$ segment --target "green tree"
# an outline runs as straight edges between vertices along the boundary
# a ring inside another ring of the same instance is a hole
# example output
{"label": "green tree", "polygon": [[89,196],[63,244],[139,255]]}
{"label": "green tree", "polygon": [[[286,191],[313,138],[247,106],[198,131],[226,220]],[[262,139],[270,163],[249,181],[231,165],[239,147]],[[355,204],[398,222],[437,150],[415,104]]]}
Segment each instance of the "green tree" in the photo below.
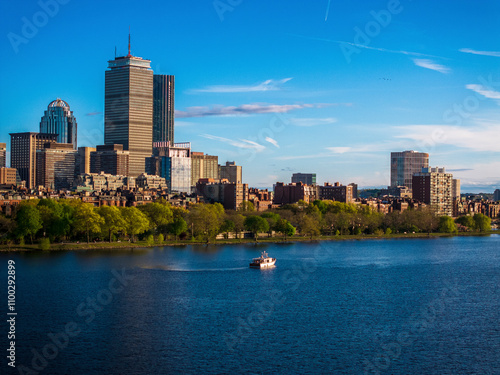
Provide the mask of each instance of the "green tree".
{"label": "green tree", "polygon": [[191,227],[193,235],[201,237],[208,242],[212,239],[214,239],[219,232],[221,226],[224,219],[224,207],[218,203],[212,204],[205,204],[201,203],[195,205],[190,209],[188,217],[189,223]]}
{"label": "green tree", "polygon": [[241,202],[238,207],[238,211],[245,212],[254,212],[255,210],[254,204],[252,202],[248,201],[244,200],[246,201]]}
{"label": "green tree", "polygon": [[220,229],[221,231],[226,233],[226,238],[229,238],[229,233],[234,231],[235,225],[234,221],[233,221],[229,219],[225,219]]}
{"label": "green tree", "polygon": [[491,219],[483,214],[479,213],[478,213],[473,216],[474,224],[474,228],[479,231],[482,232],[487,232],[491,230]]}
{"label": "green tree", "polygon": [[108,234],[109,242],[112,242],[112,235],[121,230],[125,226],[125,222],[118,208],[114,206],[101,206],[97,211],[100,216],[102,217],[103,221],[101,228],[102,233]]}
{"label": "green tree", "polygon": [[5,217],[5,216],[0,214],[0,238],[2,241],[7,240],[10,235],[14,232],[15,228],[15,221],[10,218]]}
{"label": "green tree", "polygon": [[283,234],[284,235],[284,239],[286,242],[287,236],[292,236],[296,233],[296,229],[288,220],[284,219],[280,219],[276,224],[275,226],[275,230]]}
{"label": "green tree", "polygon": [[233,229],[235,233],[237,238],[239,238],[239,235],[245,228],[244,224],[245,218],[243,215],[234,211],[230,211],[226,216],[228,220],[232,221],[234,223],[234,227]]}
{"label": "green tree", "polygon": [[257,237],[258,233],[263,232],[267,232],[269,229],[269,225],[266,219],[263,218],[255,215],[256,216],[248,216],[245,220],[244,224],[246,229],[252,232],[254,235],[255,240],[257,240]]}
{"label": "green tree", "polygon": [[96,210],[92,204],[80,202],[75,208],[74,219],[73,225],[76,232],[85,233],[87,238],[87,243],[90,243],[90,234],[97,234],[101,232],[101,227],[104,223],[104,219],[96,212]]}
{"label": "green tree", "polygon": [[168,224],[167,228],[169,233],[174,234],[176,241],[180,235],[188,230],[188,227],[186,221],[181,217],[176,217],[173,221],[172,223]]}
{"label": "green tree", "polygon": [[472,216],[459,216],[455,221],[456,223],[466,227],[471,230],[473,230],[475,226],[475,224],[474,220]]}
{"label": "green tree", "polygon": [[439,218],[439,222],[438,231],[442,233],[453,233],[457,232],[457,227],[454,220],[451,217],[447,216],[442,216]]}
{"label": "green tree", "polygon": [[150,246],[154,245],[154,236],[152,234],[148,234],[150,235],[147,235],[146,240],[147,245]]}
{"label": "green tree", "polygon": [[300,226],[300,232],[301,234],[310,236],[311,240],[315,236],[319,235],[320,231],[319,226],[320,228],[319,222],[312,217],[308,216],[304,216],[301,221]]}
{"label": "green tree", "polygon": [[160,233],[157,238],[157,243],[159,244],[163,244],[164,240],[164,235],[161,233]]}
{"label": "green tree", "polygon": [[125,223],[124,229],[127,234],[131,236],[132,242],[135,242],[135,236],[143,233],[147,231],[150,226],[149,220],[147,216],[136,207],[125,207],[121,209],[121,214]]}
{"label": "green tree", "polygon": [[269,225],[269,230],[268,232],[270,237],[272,235],[272,231],[274,230],[278,230],[275,227],[277,223],[281,218],[279,214],[268,211],[269,212],[265,212],[261,215],[260,216],[265,219],[266,219]]}
{"label": "green tree", "polygon": [[41,238],[39,241],[39,249],[42,250],[47,251],[45,250],[50,250],[50,239],[48,238]]}
{"label": "green tree", "polygon": [[149,203],[145,205],[139,207],[140,211],[144,213],[147,217],[149,221],[150,225],[150,229],[153,231],[165,231],[167,225],[173,221],[173,214],[171,209],[169,205],[160,203],[153,202],[155,203]]}
{"label": "green tree", "polygon": [[16,214],[17,232],[19,237],[24,238],[25,236],[29,236],[32,244],[33,244],[33,238],[42,227],[42,220],[39,212],[37,208],[32,204],[21,204]]}

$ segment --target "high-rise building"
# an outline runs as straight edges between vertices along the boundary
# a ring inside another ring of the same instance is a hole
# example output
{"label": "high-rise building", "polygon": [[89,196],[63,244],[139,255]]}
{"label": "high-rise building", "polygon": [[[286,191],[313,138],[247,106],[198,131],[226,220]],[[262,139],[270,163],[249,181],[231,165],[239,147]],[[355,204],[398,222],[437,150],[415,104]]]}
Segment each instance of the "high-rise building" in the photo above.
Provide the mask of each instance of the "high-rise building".
{"label": "high-rise building", "polygon": [[104,139],[106,145],[121,144],[124,150],[130,151],[129,164],[129,175],[136,177],[145,172],[145,158],[152,156],[153,132],[153,72],[150,68],[151,61],[130,55],[130,38],[129,40],[129,52],[127,56],[119,57],[109,61],[108,69],[105,73],[105,134]]}
{"label": "high-rise building", "polygon": [[37,164],[36,171],[36,181],[37,185],[56,190],[65,189],[69,189],[73,187],[73,183],[79,170],[79,164],[78,151],[74,149],[72,144],[51,143],[47,143],[44,148],[36,151]]}
{"label": "high-rise building", "polygon": [[494,201],[500,201],[500,189],[496,189],[494,192]]}
{"label": "high-rise building", "polygon": [[6,167],[6,143],[0,143],[0,168],[5,167]]}
{"label": "high-rise building", "polygon": [[79,164],[80,168],[79,170],[79,174],[87,174],[91,173],[90,165],[91,153],[97,150],[93,147],[78,147],[79,159]]}
{"label": "high-rise building", "polygon": [[452,174],[445,172],[445,168],[422,168],[421,172],[414,174],[412,183],[413,189],[413,199],[430,205],[435,211],[437,215],[444,215],[453,216],[453,201],[452,182],[453,178]]}
{"label": "high-rise building", "polygon": [[10,133],[11,139],[11,168],[16,168],[21,180],[25,182],[27,188],[31,189],[36,187],[36,151],[43,149],[47,143],[57,143],[57,134],[51,134],[28,132],[22,133]]}
{"label": "high-rise building", "polygon": [[191,193],[191,143],[177,143],[172,146],[160,146],[164,143],[157,143],[154,148],[154,155],[147,159],[148,174],[153,175],[157,175],[165,178],[169,192],[186,193]]}
{"label": "high-rise building", "polygon": [[68,103],[58,98],[48,105],[48,107],[40,121],[40,133],[53,134],[58,134],[57,143],[72,144],[73,149],[77,150],[77,123],[75,117],[69,107]]}
{"label": "high-rise building", "polygon": [[394,188],[400,186],[406,186],[412,192],[412,178],[415,173],[420,173],[423,168],[429,168],[429,154],[409,150],[411,151],[397,152],[391,152],[391,187]]}
{"label": "high-rise building", "polygon": [[227,161],[225,166],[219,165],[219,178],[222,179],[227,179],[229,182],[234,183],[242,183],[242,167],[235,164],[235,162],[231,162]]}
{"label": "high-rise building", "polygon": [[153,142],[170,142],[170,146],[174,144],[174,100],[175,76],[171,75],[159,75],[155,74],[153,77]]}
{"label": "high-rise building", "polygon": [[90,173],[98,173],[105,172],[103,173],[119,176],[129,176],[129,169],[130,151],[123,151],[123,145],[119,144],[115,144],[113,145],[100,145],[96,146],[96,151],[90,152]]}
{"label": "high-rise building", "polygon": [[458,199],[460,198],[461,190],[461,186],[460,179],[452,179],[452,198]]}
{"label": "high-rise building", "polygon": [[219,179],[218,156],[206,155],[201,152],[191,152],[191,184],[194,188],[200,178],[207,178],[217,180]]}
{"label": "high-rise building", "polygon": [[294,173],[292,176],[291,181],[292,183],[296,183],[301,182],[304,184],[311,185],[316,185],[316,174],[314,173]]}

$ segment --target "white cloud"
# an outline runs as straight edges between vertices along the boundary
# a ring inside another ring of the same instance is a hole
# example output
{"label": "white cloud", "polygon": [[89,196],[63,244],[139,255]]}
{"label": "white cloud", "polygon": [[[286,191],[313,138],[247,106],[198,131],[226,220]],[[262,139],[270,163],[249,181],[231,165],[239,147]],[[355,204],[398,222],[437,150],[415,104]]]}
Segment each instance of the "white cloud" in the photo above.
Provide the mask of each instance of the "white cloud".
{"label": "white cloud", "polygon": [[175,113],[176,118],[206,117],[209,116],[236,116],[267,113],[286,113],[293,110],[308,108],[320,108],[335,105],[339,105],[334,103],[330,104],[292,104],[286,105],[264,104],[255,103],[257,104],[246,104],[239,106],[225,106],[203,107],[190,107],[185,111],[176,110]]}
{"label": "white cloud", "polygon": [[280,147],[277,141],[276,140],[269,137],[266,137],[265,140],[266,141],[270,143],[275,146],[275,147],[280,148]]}
{"label": "white cloud", "polygon": [[215,140],[229,144],[235,147],[248,149],[252,149],[258,152],[265,151],[266,147],[256,142],[244,139],[234,140],[222,137],[212,135],[208,134],[202,134],[201,136],[208,139]]}
{"label": "white cloud", "polygon": [[479,55],[497,57],[500,57],[500,52],[494,51],[479,51],[471,49],[465,48],[463,48],[458,51],[465,53],[466,53]]}
{"label": "white cloud", "polygon": [[337,118],[293,118],[289,121],[294,125],[304,127],[309,127],[319,125],[325,125],[332,124],[337,122]]}
{"label": "white cloud", "polygon": [[258,84],[250,85],[245,86],[245,85],[240,86],[232,85],[222,85],[210,86],[206,88],[202,89],[198,89],[190,90],[190,92],[218,93],[239,93],[252,92],[275,91],[280,90],[282,85],[293,79],[291,78],[284,78],[286,79],[276,80],[270,79]]}
{"label": "white cloud", "polygon": [[432,70],[438,71],[438,72],[446,74],[450,72],[450,68],[449,68],[445,66],[434,62],[434,61],[427,59],[413,59],[413,61],[417,66]]}
{"label": "white cloud", "polygon": [[484,96],[487,98],[500,100],[500,92],[488,89],[488,88],[482,85],[476,84],[469,84],[465,86],[467,87],[466,88],[474,91],[479,94]]}

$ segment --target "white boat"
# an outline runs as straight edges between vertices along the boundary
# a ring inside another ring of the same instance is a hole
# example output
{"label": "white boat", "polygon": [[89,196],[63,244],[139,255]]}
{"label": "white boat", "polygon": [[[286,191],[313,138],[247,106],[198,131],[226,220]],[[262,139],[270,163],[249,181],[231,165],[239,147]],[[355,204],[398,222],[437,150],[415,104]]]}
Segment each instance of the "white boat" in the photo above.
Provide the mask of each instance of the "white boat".
{"label": "white boat", "polygon": [[254,258],[250,264],[250,268],[259,268],[259,269],[272,267],[275,265],[276,259],[274,258],[269,257],[267,253],[264,250],[259,258]]}

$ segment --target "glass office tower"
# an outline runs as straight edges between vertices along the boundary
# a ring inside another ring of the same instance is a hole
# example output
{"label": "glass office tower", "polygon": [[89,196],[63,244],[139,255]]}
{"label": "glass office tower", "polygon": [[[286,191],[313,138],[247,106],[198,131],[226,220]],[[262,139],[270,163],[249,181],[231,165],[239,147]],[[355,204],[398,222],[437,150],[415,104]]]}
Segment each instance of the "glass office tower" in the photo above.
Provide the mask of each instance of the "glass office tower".
{"label": "glass office tower", "polygon": [[72,144],[75,151],[77,148],[77,122],[67,102],[58,98],[50,103],[41,120],[40,125],[40,133],[47,134],[58,134],[57,141],[59,143]]}
{"label": "glass office tower", "polygon": [[172,75],[157,75],[155,74],[153,78],[153,142],[169,142],[172,146],[174,143],[174,95],[175,77]]}

